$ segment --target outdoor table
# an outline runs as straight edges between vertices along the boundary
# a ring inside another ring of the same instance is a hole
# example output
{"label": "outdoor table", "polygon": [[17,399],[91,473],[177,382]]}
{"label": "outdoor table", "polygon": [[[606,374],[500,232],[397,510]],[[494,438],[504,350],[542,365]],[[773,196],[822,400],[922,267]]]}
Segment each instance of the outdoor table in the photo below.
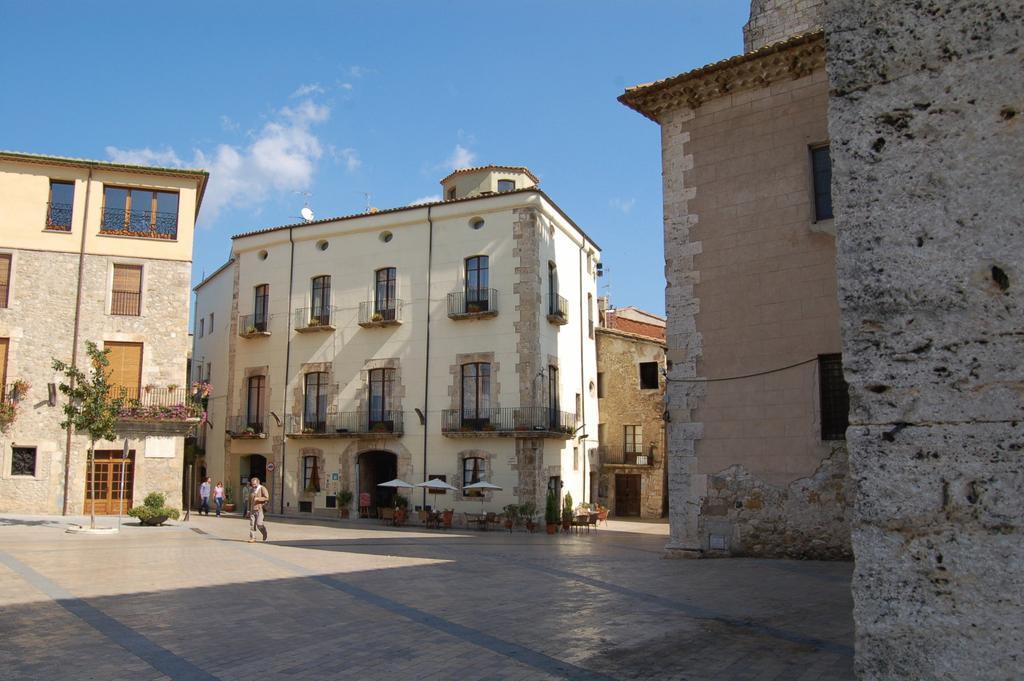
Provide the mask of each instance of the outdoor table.
{"label": "outdoor table", "polygon": [[468,525],[472,523],[477,524],[479,529],[486,531],[486,513],[471,513],[467,512],[464,514]]}

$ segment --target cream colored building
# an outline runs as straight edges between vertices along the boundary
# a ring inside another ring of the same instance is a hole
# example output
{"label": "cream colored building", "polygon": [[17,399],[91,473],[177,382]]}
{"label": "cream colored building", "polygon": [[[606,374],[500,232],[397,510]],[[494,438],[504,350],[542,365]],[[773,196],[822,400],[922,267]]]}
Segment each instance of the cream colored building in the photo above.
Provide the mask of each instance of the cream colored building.
{"label": "cream colored building", "polygon": [[336,514],[338,491],[353,492],[352,512],[391,504],[392,492],[377,485],[397,477],[413,483],[437,476],[458,487],[479,479],[503,488],[477,497],[462,493],[430,494],[400,490],[414,505],[465,511],[500,510],[505,504],[533,500],[541,506],[549,484],[589,502],[587,448],[596,446],[595,285],[599,248],[537,185],[537,178],[525,168],[488,166],[457,171],[442,181],[444,201],[259,230],[233,237],[231,261],[196,286],[194,377],[209,377],[215,388],[210,403],[212,429],[205,433],[205,464],[210,475],[236,490],[251,474],[270,481],[274,512]]}
{"label": "cream colored building", "polygon": [[670,548],[690,554],[704,552],[823,558],[850,556],[849,494],[845,434],[849,404],[842,372],[835,238],[832,218],[824,36],[820,30],[823,2],[768,2],[753,0],[743,54],[662,80],[628,89],[619,100],[662,126],[668,324]]}
{"label": "cream colored building", "polygon": [[69,437],[61,427],[63,398],[54,389],[62,378],[51,369],[54,357],[84,367],[86,340],[110,351],[111,381],[131,401],[118,424],[118,435],[128,439],[129,459],[123,460],[123,440],[97,443],[96,512],[116,514],[124,490],[123,509],[138,503],[151,491],[164,492],[171,506],[181,507],[183,435],[198,419],[190,404],[187,372],[189,287],[194,224],[208,176],[204,171],[145,167],[0,151],[0,372],[5,410],[15,418],[0,435],[0,512],[77,513],[89,511],[86,437]]}

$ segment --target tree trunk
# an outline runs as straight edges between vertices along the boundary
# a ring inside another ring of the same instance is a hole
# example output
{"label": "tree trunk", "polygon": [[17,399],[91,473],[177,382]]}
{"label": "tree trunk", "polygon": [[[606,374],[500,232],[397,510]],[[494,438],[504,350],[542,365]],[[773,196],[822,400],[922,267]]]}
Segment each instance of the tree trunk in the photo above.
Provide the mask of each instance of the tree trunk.
{"label": "tree trunk", "polygon": [[94,450],[95,440],[91,440],[88,452],[88,456],[90,467],[90,497],[91,501],[90,508],[90,528],[95,530],[95,489],[96,475]]}

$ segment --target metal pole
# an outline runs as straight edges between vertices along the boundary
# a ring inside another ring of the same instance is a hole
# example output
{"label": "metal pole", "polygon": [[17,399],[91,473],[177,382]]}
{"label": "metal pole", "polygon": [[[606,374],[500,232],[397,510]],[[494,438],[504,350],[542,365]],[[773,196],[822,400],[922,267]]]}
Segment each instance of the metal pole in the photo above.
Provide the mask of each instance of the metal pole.
{"label": "metal pole", "polygon": [[193,498],[193,464],[189,464],[187,476],[188,492],[186,502],[186,508],[184,520],[189,522],[191,509]]}
{"label": "metal pole", "polygon": [[118,520],[118,530],[120,529],[122,516],[124,498],[125,482],[125,473],[126,463],[129,453],[129,443],[127,437],[124,442],[122,462],[121,466],[119,503]]}

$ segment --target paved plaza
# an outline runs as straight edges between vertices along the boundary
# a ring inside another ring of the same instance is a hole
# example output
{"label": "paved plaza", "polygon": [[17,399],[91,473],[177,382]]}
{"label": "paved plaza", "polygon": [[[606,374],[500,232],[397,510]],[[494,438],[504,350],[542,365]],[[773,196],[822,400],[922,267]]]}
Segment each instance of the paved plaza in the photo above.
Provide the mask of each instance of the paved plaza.
{"label": "paved plaza", "polygon": [[386,528],[369,521],[319,523],[269,519],[270,543],[249,545],[243,518],[195,517],[160,529],[126,524],[118,535],[89,536],[66,534],[67,518],[0,517],[0,679],[159,679],[247,681],[271,679],[531,679],[840,680],[853,678],[850,564],[738,559],[692,561],[662,559],[665,525],[618,522],[589,534],[550,537],[543,534]]}

